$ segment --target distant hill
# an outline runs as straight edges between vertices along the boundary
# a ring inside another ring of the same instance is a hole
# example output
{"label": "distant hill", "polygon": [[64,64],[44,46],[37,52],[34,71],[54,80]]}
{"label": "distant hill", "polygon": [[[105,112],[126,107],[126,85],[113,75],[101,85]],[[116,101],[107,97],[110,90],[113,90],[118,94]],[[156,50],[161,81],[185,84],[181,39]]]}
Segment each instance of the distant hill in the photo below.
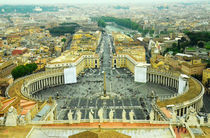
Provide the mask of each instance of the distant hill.
{"label": "distant hill", "polygon": [[[58,11],[58,7],[52,6],[46,6],[30,5],[1,5],[0,8],[0,14],[8,13],[12,13],[16,12],[17,13],[32,13],[47,12],[54,12]],[[41,11],[37,11],[33,10],[37,7],[39,7],[43,10]]]}

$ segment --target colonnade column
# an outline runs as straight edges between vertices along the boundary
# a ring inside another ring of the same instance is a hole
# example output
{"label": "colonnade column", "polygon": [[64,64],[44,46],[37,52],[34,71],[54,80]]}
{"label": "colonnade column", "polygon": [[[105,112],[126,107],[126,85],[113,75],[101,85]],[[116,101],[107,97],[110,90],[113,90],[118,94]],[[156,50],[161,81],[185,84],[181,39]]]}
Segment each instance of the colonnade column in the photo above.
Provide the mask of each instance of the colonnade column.
{"label": "colonnade column", "polygon": [[163,79],[163,83],[164,81],[163,85],[166,86],[166,77],[164,75]]}
{"label": "colonnade column", "polygon": [[158,79],[159,75],[156,75],[156,82],[158,85]]}
{"label": "colonnade column", "polygon": [[35,84],[33,82],[33,91],[35,91]]}
{"label": "colonnade column", "polygon": [[46,86],[45,79],[43,79],[43,88]]}
{"label": "colonnade column", "polygon": [[31,94],[32,89],[32,85],[30,83],[29,87],[29,91]]}
{"label": "colonnade column", "polygon": [[40,80],[41,88],[42,90],[43,88],[43,80]]}
{"label": "colonnade column", "polygon": [[36,90],[38,90],[38,80],[36,83]]}
{"label": "colonnade column", "polygon": [[150,82],[152,82],[152,74],[150,74]]}
{"label": "colonnade column", "polygon": [[62,83],[61,78],[61,76],[59,76],[59,83],[61,84]]}
{"label": "colonnade column", "polygon": [[52,77],[49,77],[49,86],[53,85],[52,84]]}
{"label": "colonnade column", "polygon": [[170,83],[170,78],[167,77],[167,87],[169,87]]}
{"label": "colonnade column", "polygon": [[56,84],[59,84],[58,80],[59,76],[57,76],[56,79]]}
{"label": "colonnade column", "polygon": [[174,85],[174,79],[172,79],[172,87],[175,88]]}
{"label": "colonnade column", "polygon": [[53,85],[56,85],[56,78],[57,77],[53,76]]}
{"label": "colonnade column", "polygon": [[33,87],[32,91],[36,90],[35,89],[35,86],[33,82],[32,84],[32,89]]}
{"label": "colonnade column", "polygon": [[168,78],[168,87],[171,87],[171,78]]}

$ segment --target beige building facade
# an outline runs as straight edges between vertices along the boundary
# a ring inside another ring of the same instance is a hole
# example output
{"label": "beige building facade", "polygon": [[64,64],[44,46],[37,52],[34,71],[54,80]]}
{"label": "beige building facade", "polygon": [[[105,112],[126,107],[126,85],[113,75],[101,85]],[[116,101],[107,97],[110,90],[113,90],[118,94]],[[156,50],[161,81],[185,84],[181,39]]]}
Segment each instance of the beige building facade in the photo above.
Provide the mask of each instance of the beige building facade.
{"label": "beige building facade", "polygon": [[201,62],[201,59],[193,59],[189,62],[183,62],[181,65],[181,71],[186,74],[189,75],[202,75],[203,71],[206,67],[206,64]]}
{"label": "beige building facade", "polygon": [[62,53],[59,57],[54,59],[47,64],[45,68],[47,69],[45,70],[63,69],[66,68],[73,66],[75,66],[77,75],[81,72],[86,68],[99,68],[100,66],[100,59],[98,54],[96,54],[96,49],[99,45],[101,40],[101,33],[100,31],[92,32],[83,32],[81,30],[74,34],[71,44],[71,46],[70,50],[67,50]]}
{"label": "beige building facade", "polygon": [[210,84],[210,68],[206,68],[208,69],[203,70],[203,75],[202,82],[205,86],[206,82],[208,84]]}
{"label": "beige building facade", "polygon": [[143,45],[142,47],[138,41],[135,41],[130,37],[124,34],[118,33],[114,33],[112,34],[113,38],[113,44],[116,52],[113,56],[112,61],[112,67],[115,68],[127,68],[133,73],[134,73],[135,65],[137,65],[139,63],[146,63],[145,47],[144,49]]}

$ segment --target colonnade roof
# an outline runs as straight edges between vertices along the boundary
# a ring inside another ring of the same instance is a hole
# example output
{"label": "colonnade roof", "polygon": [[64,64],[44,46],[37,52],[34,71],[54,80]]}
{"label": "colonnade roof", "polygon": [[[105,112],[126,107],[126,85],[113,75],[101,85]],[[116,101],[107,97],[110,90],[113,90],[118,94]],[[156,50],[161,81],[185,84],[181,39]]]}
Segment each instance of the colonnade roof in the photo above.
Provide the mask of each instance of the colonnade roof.
{"label": "colonnade roof", "polygon": [[[157,104],[160,108],[162,107],[166,107],[168,105],[176,105],[181,104],[185,102],[193,99],[197,97],[201,92],[202,88],[200,84],[194,79],[193,78],[189,78],[189,90],[183,94],[177,97],[170,99],[169,99],[162,101],[158,101]],[[9,89],[8,93],[10,97],[14,97],[16,96],[20,98],[21,99],[28,99],[22,95],[21,91],[21,87],[24,83],[24,82],[32,79],[35,78],[43,76],[45,73],[47,76],[56,72],[52,71],[48,71],[50,72],[40,73],[34,74],[27,77],[18,81]],[[56,70],[57,74],[59,72],[62,72],[62,70]]]}
{"label": "colonnade roof", "polygon": [[157,104],[159,107],[166,107],[168,105],[174,105],[181,104],[188,101],[193,99],[197,97],[201,92],[202,89],[200,84],[195,80],[193,78],[189,78],[189,90],[185,93],[181,95],[171,99],[169,99],[162,101],[158,101]]}
{"label": "colonnade roof", "polygon": [[13,85],[13,83],[8,92],[8,94],[10,97],[15,97],[16,96],[20,98],[21,99],[26,99],[21,93],[21,86],[23,85],[24,81],[25,80],[21,80],[19,81]]}

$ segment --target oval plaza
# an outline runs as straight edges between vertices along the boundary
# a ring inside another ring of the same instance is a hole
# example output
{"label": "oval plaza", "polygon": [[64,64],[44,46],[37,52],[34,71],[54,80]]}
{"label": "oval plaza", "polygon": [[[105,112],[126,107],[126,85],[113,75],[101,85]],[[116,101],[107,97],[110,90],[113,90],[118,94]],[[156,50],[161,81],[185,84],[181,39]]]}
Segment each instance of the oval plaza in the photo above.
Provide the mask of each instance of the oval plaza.
{"label": "oval plaza", "polygon": [[[70,50],[65,51],[60,57],[56,58],[47,64],[45,71],[33,74],[16,80],[13,84],[8,87],[7,92],[8,96],[13,97],[14,93],[22,98],[32,100],[38,103],[43,103],[49,101],[53,102],[50,106],[46,104],[41,107],[35,112],[31,112],[28,123],[33,124],[47,122],[51,124],[65,123],[69,124],[88,123],[120,122],[134,124],[132,123],[168,124],[172,123],[176,124],[182,116],[186,116],[191,112],[199,112],[203,105],[203,100],[204,89],[201,83],[197,80],[191,77],[176,71],[153,68],[146,63],[144,47],[127,36],[123,34],[115,33],[111,35],[98,31],[94,32],[83,32],[81,30],[74,34],[73,39],[71,43]],[[174,131],[170,130],[171,135],[174,136]]]}

